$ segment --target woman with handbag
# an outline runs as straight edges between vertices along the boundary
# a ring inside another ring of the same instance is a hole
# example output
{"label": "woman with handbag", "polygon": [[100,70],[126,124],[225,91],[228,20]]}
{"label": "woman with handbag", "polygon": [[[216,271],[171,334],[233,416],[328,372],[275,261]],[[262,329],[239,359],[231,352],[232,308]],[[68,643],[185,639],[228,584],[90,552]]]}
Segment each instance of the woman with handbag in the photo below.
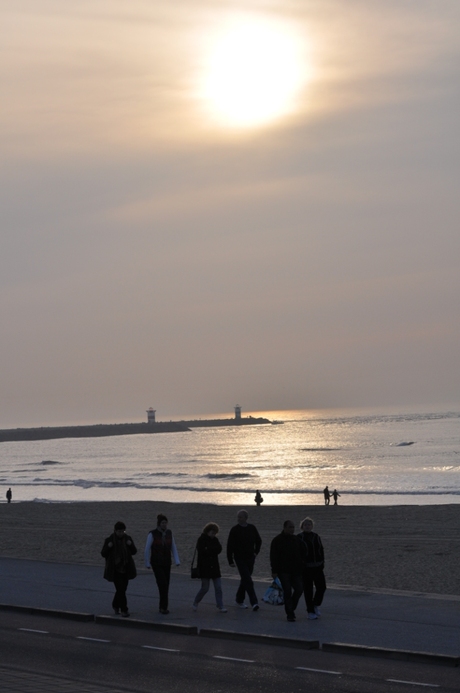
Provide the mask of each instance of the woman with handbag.
{"label": "woman with handbag", "polygon": [[197,542],[196,546],[198,574],[201,579],[201,587],[196,596],[192,607],[195,612],[199,603],[209,590],[210,583],[211,579],[213,582],[217,607],[221,613],[227,613],[227,609],[224,608],[221,581],[221,575],[218,557],[222,550],[222,547],[217,537],[219,530],[218,524],[213,523],[208,523],[203,529],[202,533]]}

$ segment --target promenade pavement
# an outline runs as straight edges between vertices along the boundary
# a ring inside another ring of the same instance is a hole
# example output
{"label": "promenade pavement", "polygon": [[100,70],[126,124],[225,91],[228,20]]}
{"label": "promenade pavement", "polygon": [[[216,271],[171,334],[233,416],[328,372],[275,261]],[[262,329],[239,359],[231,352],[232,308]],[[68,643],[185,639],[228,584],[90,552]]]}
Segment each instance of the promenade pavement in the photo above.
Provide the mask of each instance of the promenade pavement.
{"label": "promenade pavement", "polygon": [[[238,633],[266,635],[303,640],[318,640],[320,644],[337,642],[372,647],[387,648],[406,651],[427,652],[458,657],[460,653],[460,596],[442,596],[380,590],[371,592],[356,588],[329,588],[326,593],[321,616],[317,621],[307,621],[304,600],[299,603],[296,623],[287,623],[283,606],[271,606],[261,601],[269,582],[255,581],[256,589],[260,602],[260,610],[256,613],[235,606],[234,597],[237,585],[236,579],[223,578],[224,601],[229,613],[221,614],[215,607],[213,585],[196,612],[190,607],[201,583],[172,569],[170,592],[170,615],[159,615],[157,589],[152,571],[141,571],[136,579],[129,584],[128,597],[131,618],[156,623],[167,623],[223,630]],[[4,558],[0,558],[0,605],[14,605],[112,616],[111,602],[114,591],[113,585],[102,578],[103,567],[56,563]]]}

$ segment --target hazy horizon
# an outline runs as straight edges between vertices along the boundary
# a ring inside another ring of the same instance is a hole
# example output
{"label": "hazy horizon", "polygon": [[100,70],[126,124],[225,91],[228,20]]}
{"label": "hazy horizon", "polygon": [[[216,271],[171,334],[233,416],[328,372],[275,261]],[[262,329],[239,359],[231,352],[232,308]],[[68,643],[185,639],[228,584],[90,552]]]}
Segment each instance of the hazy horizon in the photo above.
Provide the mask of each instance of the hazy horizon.
{"label": "hazy horizon", "polygon": [[460,3],[456,0],[406,2],[353,0],[225,0],[217,4],[207,0],[82,2],[74,6],[54,0],[0,0],[4,57],[0,70],[3,83],[0,246],[0,428],[140,421],[150,405],[162,420],[229,412],[239,402],[244,412],[389,407],[455,407],[460,403],[459,230]]}

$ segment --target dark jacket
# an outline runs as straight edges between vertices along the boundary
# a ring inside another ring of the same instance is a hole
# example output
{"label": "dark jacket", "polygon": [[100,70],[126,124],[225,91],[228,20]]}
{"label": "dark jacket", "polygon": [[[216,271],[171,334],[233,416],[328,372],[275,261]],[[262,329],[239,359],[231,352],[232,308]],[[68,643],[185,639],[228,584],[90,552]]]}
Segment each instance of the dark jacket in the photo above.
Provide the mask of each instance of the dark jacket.
{"label": "dark jacket", "polygon": [[272,540],[270,551],[270,560],[272,573],[281,574],[279,573],[302,574],[302,557],[300,541],[297,535],[287,534],[283,531]]}
{"label": "dark jacket", "polygon": [[[129,580],[134,579],[138,573],[132,556],[138,552],[131,537],[125,534],[120,540],[114,533],[105,539],[101,554],[106,559],[104,574],[104,578],[109,581],[113,582],[115,578],[116,573],[122,574],[126,574]],[[112,547],[107,545],[112,542]]]}
{"label": "dark jacket", "polygon": [[221,577],[218,555],[222,552],[222,547],[217,537],[211,537],[206,534],[201,534],[196,545],[198,559],[197,564],[200,578],[212,579]]}
{"label": "dark jacket", "polygon": [[243,559],[253,559],[260,551],[262,540],[255,526],[251,524],[244,526],[237,524],[230,531],[227,543],[227,558],[229,563],[233,564],[234,560]]}
{"label": "dark jacket", "polygon": [[173,540],[172,530],[166,529],[164,536],[159,528],[154,528],[150,533],[152,536],[152,542],[150,552],[150,562],[151,566],[171,566],[172,561],[171,559],[171,555]]}
{"label": "dark jacket", "polygon": [[313,568],[324,568],[324,549],[319,535],[313,532],[302,532],[297,535],[300,541],[302,553],[302,563],[304,569]]}

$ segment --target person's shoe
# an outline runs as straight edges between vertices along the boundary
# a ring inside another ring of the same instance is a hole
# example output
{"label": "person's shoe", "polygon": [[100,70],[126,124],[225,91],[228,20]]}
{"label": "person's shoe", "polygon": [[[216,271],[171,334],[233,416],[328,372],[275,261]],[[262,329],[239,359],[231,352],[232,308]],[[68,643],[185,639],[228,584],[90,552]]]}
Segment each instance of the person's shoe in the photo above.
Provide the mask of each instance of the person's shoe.
{"label": "person's shoe", "polygon": [[310,620],[314,620],[318,619],[317,613],[309,612],[307,616],[308,619]]}
{"label": "person's shoe", "polygon": [[227,609],[223,607],[224,608],[219,608],[220,613],[228,613]]}
{"label": "person's shoe", "polygon": [[321,611],[319,607],[317,606],[315,606],[314,609],[315,614],[319,617],[321,615]]}
{"label": "person's shoe", "polygon": [[246,609],[248,608],[246,604],[243,601],[242,603],[235,601],[235,605],[242,609]]}
{"label": "person's shoe", "polygon": [[130,615],[129,611],[127,610],[121,612],[122,617],[129,617]]}
{"label": "person's shoe", "polygon": [[170,613],[168,609],[160,609],[159,612],[164,615],[166,615]]}
{"label": "person's shoe", "polygon": [[259,608],[259,603],[258,605],[257,603],[252,606],[252,610],[253,612],[257,612],[258,611],[260,607]]}
{"label": "person's shoe", "polygon": [[114,611],[114,615],[120,615],[120,609],[118,608],[114,608],[113,611]]}
{"label": "person's shoe", "polygon": [[192,609],[195,613],[197,611],[198,605],[194,603],[193,605],[192,603]]}
{"label": "person's shoe", "polygon": [[291,615],[287,616],[287,621],[290,622],[295,622],[296,620],[296,619],[295,615]]}

